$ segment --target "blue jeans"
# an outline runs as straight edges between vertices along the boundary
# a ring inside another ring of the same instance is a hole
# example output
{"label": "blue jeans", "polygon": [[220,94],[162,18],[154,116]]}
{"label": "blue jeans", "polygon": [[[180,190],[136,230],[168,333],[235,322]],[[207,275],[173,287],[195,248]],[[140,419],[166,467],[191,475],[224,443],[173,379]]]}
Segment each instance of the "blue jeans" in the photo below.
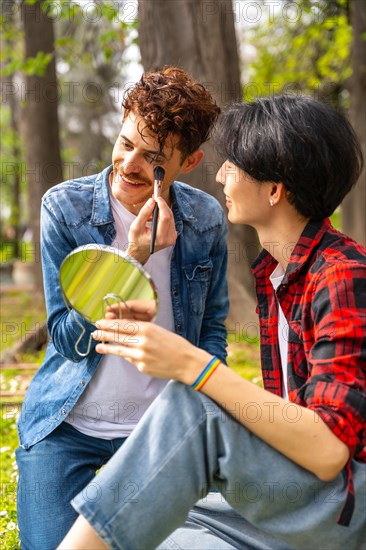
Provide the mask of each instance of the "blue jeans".
{"label": "blue jeans", "polygon": [[[76,513],[70,504],[70,500],[86,486],[93,478],[97,470],[107,462],[125,440],[125,438],[108,441],[84,435],[68,424],[64,422],[43,440],[26,450],[20,447],[16,450],[16,455],[19,472],[19,477],[17,501],[18,522],[23,550],[54,550],[61,541],[77,517]],[[89,486],[88,498],[92,491]]]}
{"label": "blue jeans", "polygon": [[[113,549],[136,550],[159,548],[163,549],[275,548],[359,550],[366,547],[366,464],[352,461],[356,501],[355,510],[349,527],[340,526],[336,521],[346,498],[346,479],[342,471],[333,482],[323,482],[311,473],[298,466],[258,438],[228,415],[216,404],[204,395],[176,382],[171,382],[154,402],[124,446],[112,458],[91,484],[92,496],[88,494],[88,487],[73,500],[73,505],[91,524],[104,541]],[[221,496],[213,497],[209,492],[211,486],[219,487]],[[210,506],[212,497],[219,498],[219,503]],[[249,542],[246,532],[249,525]],[[208,545],[206,535],[211,539]]]}

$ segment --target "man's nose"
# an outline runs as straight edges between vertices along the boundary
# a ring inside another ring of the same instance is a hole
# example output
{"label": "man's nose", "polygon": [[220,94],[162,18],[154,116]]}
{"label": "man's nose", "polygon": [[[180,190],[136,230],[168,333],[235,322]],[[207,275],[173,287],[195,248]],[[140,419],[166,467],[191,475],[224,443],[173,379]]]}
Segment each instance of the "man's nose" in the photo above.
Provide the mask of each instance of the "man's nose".
{"label": "man's nose", "polygon": [[225,180],[223,171],[225,162],[219,169],[216,175],[216,182],[222,185],[225,185]]}
{"label": "man's nose", "polygon": [[131,154],[126,155],[124,159],[122,164],[123,170],[125,174],[139,173],[141,169],[141,167],[136,154],[133,152],[129,153]]}

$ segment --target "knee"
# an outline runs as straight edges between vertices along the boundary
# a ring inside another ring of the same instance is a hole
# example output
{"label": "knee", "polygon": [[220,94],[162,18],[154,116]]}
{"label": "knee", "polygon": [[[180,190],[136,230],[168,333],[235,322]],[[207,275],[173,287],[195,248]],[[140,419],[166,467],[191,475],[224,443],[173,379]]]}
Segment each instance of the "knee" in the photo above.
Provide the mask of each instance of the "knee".
{"label": "knee", "polygon": [[167,400],[171,405],[180,410],[189,410],[197,412],[202,415],[202,418],[207,417],[208,419],[225,414],[221,407],[215,403],[212,399],[200,392],[194,390],[188,385],[175,381],[171,381],[166,387],[162,395],[162,398]]}

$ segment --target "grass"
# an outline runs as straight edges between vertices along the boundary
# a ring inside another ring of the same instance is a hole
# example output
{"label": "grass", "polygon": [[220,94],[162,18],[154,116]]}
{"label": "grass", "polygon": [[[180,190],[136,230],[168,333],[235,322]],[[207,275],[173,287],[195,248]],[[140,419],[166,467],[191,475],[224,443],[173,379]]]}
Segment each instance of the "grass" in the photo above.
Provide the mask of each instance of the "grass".
{"label": "grass", "polygon": [[16,515],[16,501],[17,469],[15,459],[15,450],[18,445],[18,441],[15,422],[16,418],[14,412],[9,414],[7,408],[2,407],[1,410],[2,415],[1,420],[1,434],[2,434],[0,446],[0,485],[1,489],[0,502],[0,547],[6,549],[20,549]]}
{"label": "grass", "polygon": [[[0,290],[1,333],[0,348],[0,354],[7,348],[12,346],[16,342],[27,337],[34,329],[38,325],[42,324],[46,318],[45,308],[43,300],[30,292],[13,290],[5,291]],[[26,363],[27,356],[21,357]],[[33,356],[27,360],[34,361]]]}
{"label": "grass", "polygon": [[[16,422],[19,413],[21,398],[13,397],[12,402],[19,401],[19,405],[15,404],[10,405],[3,401],[1,408],[0,478],[0,548],[6,550],[20,549],[16,516],[16,501],[17,469],[15,459],[15,450],[18,445]],[[1,304],[1,326],[3,335],[0,348],[2,352],[34,328],[36,323],[42,323],[45,318],[45,311],[43,302],[27,292],[13,291],[0,292]],[[241,339],[229,338],[228,355],[228,365],[246,379],[261,384],[259,361],[259,343],[249,343]],[[0,371],[0,386],[2,391],[10,391],[14,392],[26,389],[34,371],[9,369]],[[44,351],[33,355],[22,355],[20,359],[25,363],[35,363],[40,364],[43,358]]]}
{"label": "grass", "polygon": [[[2,391],[14,394],[10,398],[12,404],[9,404],[9,398],[3,398],[0,410],[1,415],[0,466],[0,548],[6,550],[14,550],[20,548],[16,515],[16,503],[17,469],[15,458],[15,450],[18,445],[16,423],[20,409],[22,397],[15,395],[19,391],[25,391],[34,372],[30,370],[4,369],[0,371],[0,387]],[[41,324],[45,319],[46,315],[43,300],[26,291],[12,290],[0,291],[1,321],[1,329],[0,352],[2,353],[20,339],[25,338],[34,328],[37,324]],[[40,364],[43,358],[44,352],[38,352],[32,355],[24,354],[18,359],[25,363],[35,363]]]}

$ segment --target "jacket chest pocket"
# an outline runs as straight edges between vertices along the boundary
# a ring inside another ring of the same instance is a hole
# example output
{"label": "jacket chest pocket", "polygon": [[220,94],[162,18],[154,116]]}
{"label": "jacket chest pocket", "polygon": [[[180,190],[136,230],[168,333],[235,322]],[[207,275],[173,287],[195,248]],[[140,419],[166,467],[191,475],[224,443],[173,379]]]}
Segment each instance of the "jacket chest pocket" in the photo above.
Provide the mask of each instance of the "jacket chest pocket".
{"label": "jacket chest pocket", "polygon": [[193,264],[183,267],[183,269],[187,282],[190,311],[195,314],[202,314],[205,308],[205,304],[211,278],[213,265],[212,261],[209,259],[198,264]]}

